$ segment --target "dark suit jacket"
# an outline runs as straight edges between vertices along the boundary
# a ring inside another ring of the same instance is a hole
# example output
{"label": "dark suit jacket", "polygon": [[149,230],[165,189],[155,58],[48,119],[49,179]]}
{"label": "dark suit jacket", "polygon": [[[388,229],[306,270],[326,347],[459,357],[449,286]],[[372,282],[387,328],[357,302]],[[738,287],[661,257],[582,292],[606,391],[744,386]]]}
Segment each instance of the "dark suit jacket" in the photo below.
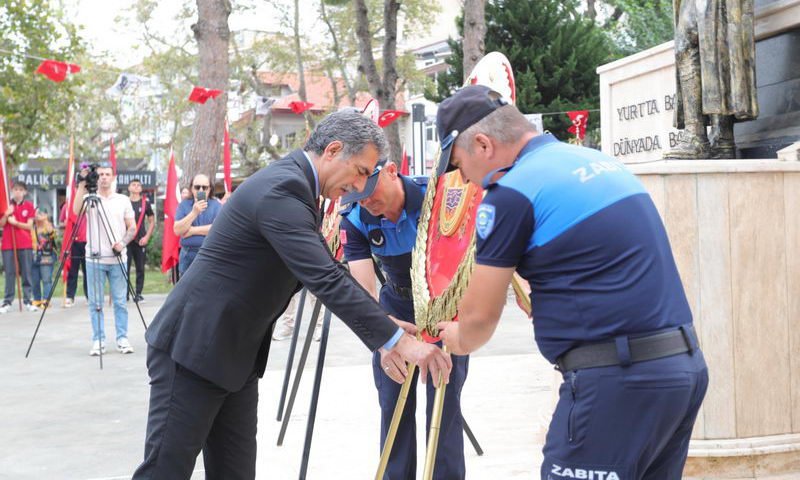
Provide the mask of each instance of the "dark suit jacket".
{"label": "dark suit jacket", "polygon": [[238,187],[215,220],[210,232],[192,265],[174,288],[146,332],[146,340],[150,346],[167,352],[175,362],[229,391],[238,391],[255,368],[261,376],[266,366],[272,326],[302,283],[337,316],[342,319],[371,350],[377,350],[394,335],[398,328],[363,288],[359,286],[346,269],[333,260],[319,232],[320,216],[314,192],[315,182],[312,168],[300,150],[258,171]]}

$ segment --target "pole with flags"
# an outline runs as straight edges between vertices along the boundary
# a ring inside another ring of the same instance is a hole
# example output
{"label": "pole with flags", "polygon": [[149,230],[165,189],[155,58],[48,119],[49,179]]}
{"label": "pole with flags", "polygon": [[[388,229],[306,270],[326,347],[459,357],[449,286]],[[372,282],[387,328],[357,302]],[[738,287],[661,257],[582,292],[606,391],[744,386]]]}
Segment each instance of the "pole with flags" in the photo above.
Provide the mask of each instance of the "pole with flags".
{"label": "pole with flags", "polygon": [[[73,234],[77,235],[77,232],[73,232],[76,221],[76,216],[73,212],[73,204],[75,196],[75,186],[74,181],[75,177],[74,160],[74,137],[70,137],[70,152],[67,169],[66,206],[64,235],[61,248],[61,256],[64,260],[62,274],[62,279],[65,285],[67,284],[69,271],[71,267],[72,257],[71,252],[66,252],[65,249],[74,243]],[[67,293],[65,287],[64,292],[64,301],[65,303]]]}
{"label": "pole with flags", "polygon": [[174,217],[178,204],[179,193],[178,188],[178,177],[175,162],[174,152],[170,149],[170,160],[168,169],[166,194],[164,206],[164,228],[162,240],[162,274],[177,266],[179,258],[179,244],[180,240],[173,230],[175,220]]}
{"label": "pole with flags", "polygon": [[113,174],[116,178],[117,172],[117,161],[114,140],[113,135],[110,140],[109,162],[111,166]]}

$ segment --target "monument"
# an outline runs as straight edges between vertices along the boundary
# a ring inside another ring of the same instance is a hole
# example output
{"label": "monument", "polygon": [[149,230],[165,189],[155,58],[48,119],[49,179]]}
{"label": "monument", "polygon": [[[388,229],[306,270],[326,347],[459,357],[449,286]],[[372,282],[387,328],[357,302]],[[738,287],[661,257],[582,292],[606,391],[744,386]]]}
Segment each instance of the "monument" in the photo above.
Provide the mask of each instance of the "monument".
{"label": "monument", "polygon": [[[674,44],[677,70],[675,112],[675,126],[684,131],[676,146],[664,154],[664,158],[686,159],[735,158],[733,122],[755,119],[759,113],[756,96],[753,0],[711,0],[707,2],[696,2],[692,0],[675,0],[675,40]],[[710,142],[706,131],[709,124],[711,128]]]}
{"label": "monument", "polygon": [[[675,112],[686,107],[685,88],[699,83],[678,73],[687,55],[683,47],[669,42],[598,68],[600,76],[602,148],[638,175],[650,193],[666,227],[710,372],[710,385],[695,427],[683,478],[692,479],[800,478],[800,216],[800,157],[796,150],[800,140],[800,13],[800,0],[756,0],[754,16],[755,88],[738,85],[725,95],[740,92],[739,105],[751,105],[743,110],[709,110],[701,96],[687,99],[702,112],[683,131],[674,128]],[[734,41],[746,26],[747,19],[714,28],[731,30],[710,54],[728,61],[735,56],[732,50],[745,48]],[[738,8],[739,0],[710,0],[695,3],[706,7],[703,14]],[[714,115],[726,115],[731,125],[714,126]],[[733,75],[720,75],[730,82],[738,82]]]}

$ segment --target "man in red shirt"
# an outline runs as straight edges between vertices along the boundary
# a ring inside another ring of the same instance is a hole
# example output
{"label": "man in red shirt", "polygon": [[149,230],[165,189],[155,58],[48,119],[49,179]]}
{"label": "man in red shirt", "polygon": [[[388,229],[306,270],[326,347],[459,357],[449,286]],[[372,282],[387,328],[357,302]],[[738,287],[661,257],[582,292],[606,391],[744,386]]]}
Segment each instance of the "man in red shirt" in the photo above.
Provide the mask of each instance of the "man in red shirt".
{"label": "man in red shirt", "polygon": [[[0,308],[0,313],[7,313],[10,309],[15,296],[17,264],[20,272],[25,308],[29,311],[39,311],[31,302],[32,286],[30,280],[32,261],[32,234],[35,209],[30,201],[24,200],[27,193],[27,187],[25,183],[20,181],[15,181],[12,187],[12,198],[8,209],[0,219],[0,226],[3,230],[1,250],[5,269],[5,293],[4,300]],[[14,249],[16,249],[17,257],[15,262]]]}

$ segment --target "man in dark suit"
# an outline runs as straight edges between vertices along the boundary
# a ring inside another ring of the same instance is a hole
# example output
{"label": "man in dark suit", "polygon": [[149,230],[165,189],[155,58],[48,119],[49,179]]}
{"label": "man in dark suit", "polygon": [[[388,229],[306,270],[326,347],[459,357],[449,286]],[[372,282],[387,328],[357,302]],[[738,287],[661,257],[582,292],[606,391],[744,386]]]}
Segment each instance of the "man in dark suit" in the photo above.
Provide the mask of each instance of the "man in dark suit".
{"label": "man in dark suit", "polygon": [[[167,299],[146,333],[151,392],[144,461],[133,475],[135,479],[190,479],[197,456],[202,449],[207,479],[253,479],[255,475],[258,381],[266,366],[272,327],[301,283],[351,328],[370,350],[418,364],[425,379],[428,373],[450,375],[451,359],[434,346],[418,342],[399,327],[343,267],[334,262],[319,232],[320,219],[319,196],[334,200],[349,191],[361,190],[387,145],[381,130],[370,120],[355,112],[337,112],[322,120],[302,151],[298,150],[254,174],[238,188],[221,211],[194,262]],[[402,383],[407,372],[392,370],[392,379]]]}

